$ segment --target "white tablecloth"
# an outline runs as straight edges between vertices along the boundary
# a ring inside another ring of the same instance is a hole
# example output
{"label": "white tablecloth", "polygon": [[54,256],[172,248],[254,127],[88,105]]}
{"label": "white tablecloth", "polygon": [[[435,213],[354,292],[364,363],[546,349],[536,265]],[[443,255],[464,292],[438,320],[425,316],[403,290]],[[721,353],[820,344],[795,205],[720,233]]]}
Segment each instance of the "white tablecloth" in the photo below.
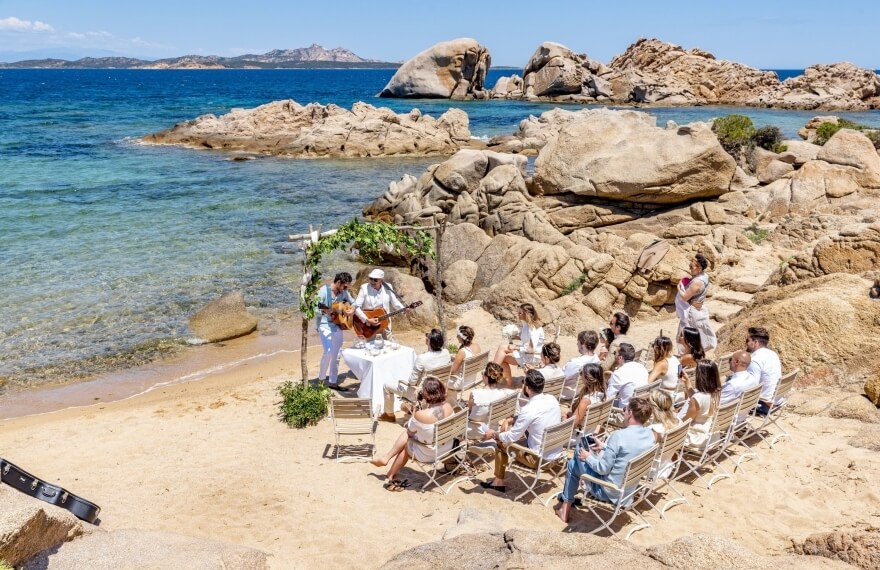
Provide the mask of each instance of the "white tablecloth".
{"label": "white tablecloth", "polygon": [[379,415],[384,412],[384,398],[383,387],[386,382],[391,380],[396,381],[407,379],[411,374],[415,363],[416,355],[415,350],[409,347],[402,346],[397,349],[388,351],[376,356],[372,356],[364,349],[347,348],[342,351],[343,358],[350,369],[361,382],[357,395],[362,398],[371,398],[374,412]]}

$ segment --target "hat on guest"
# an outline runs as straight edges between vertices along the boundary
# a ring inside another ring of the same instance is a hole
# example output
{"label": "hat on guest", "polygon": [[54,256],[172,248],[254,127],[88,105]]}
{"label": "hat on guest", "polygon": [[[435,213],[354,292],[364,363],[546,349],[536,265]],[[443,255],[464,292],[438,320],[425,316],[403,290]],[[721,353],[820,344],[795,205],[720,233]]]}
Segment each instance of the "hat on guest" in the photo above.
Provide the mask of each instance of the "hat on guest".
{"label": "hat on guest", "polygon": [[368,276],[371,279],[384,279],[385,275],[385,272],[381,269],[376,268],[371,271]]}

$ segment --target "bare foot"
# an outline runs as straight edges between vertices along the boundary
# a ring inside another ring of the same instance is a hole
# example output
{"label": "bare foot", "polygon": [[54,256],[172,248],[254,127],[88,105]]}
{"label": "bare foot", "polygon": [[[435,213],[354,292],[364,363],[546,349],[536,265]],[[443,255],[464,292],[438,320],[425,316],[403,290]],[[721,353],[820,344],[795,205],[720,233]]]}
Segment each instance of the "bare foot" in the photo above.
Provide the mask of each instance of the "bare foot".
{"label": "bare foot", "polygon": [[388,460],[383,458],[374,458],[369,462],[373,465],[377,467],[383,467],[387,465],[388,464]]}
{"label": "bare foot", "polygon": [[568,503],[563,502],[559,507],[555,510],[558,517],[562,522],[566,523],[568,522],[569,514],[570,507]]}

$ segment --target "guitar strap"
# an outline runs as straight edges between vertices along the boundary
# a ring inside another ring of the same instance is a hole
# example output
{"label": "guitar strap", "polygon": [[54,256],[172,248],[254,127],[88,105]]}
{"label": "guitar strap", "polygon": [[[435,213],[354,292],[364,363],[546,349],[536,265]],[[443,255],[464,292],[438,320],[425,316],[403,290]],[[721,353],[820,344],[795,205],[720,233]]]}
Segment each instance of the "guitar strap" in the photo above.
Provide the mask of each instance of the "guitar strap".
{"label": "guitar strap", "polygon": [[[383,282],[382,285],[384,289],[389,295],[394,297],[402,304],[400,305],[406,306],[406,304],[400,295],[397,294],[392,287],[390,287],[388,283]],[[388,330],[391,330],[392,326],[391,320],[389,317],[388,322]]]}

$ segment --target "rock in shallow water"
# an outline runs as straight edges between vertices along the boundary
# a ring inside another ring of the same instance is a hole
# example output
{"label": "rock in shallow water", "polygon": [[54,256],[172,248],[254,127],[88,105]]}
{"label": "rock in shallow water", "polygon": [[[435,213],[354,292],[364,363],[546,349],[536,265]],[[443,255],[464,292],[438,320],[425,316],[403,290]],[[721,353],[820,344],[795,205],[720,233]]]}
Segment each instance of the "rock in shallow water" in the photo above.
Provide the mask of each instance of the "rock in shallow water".
{"label": "rock in shallow water", "polygon": [[241,336],[251,333],[257,328],[257,319],[247,312],[244,303],[243,294],[240,290],[226,294],[216,301],[211,302],[190,319],[189,326],[190,330],[200,338],[210,342],[216,342]]}

